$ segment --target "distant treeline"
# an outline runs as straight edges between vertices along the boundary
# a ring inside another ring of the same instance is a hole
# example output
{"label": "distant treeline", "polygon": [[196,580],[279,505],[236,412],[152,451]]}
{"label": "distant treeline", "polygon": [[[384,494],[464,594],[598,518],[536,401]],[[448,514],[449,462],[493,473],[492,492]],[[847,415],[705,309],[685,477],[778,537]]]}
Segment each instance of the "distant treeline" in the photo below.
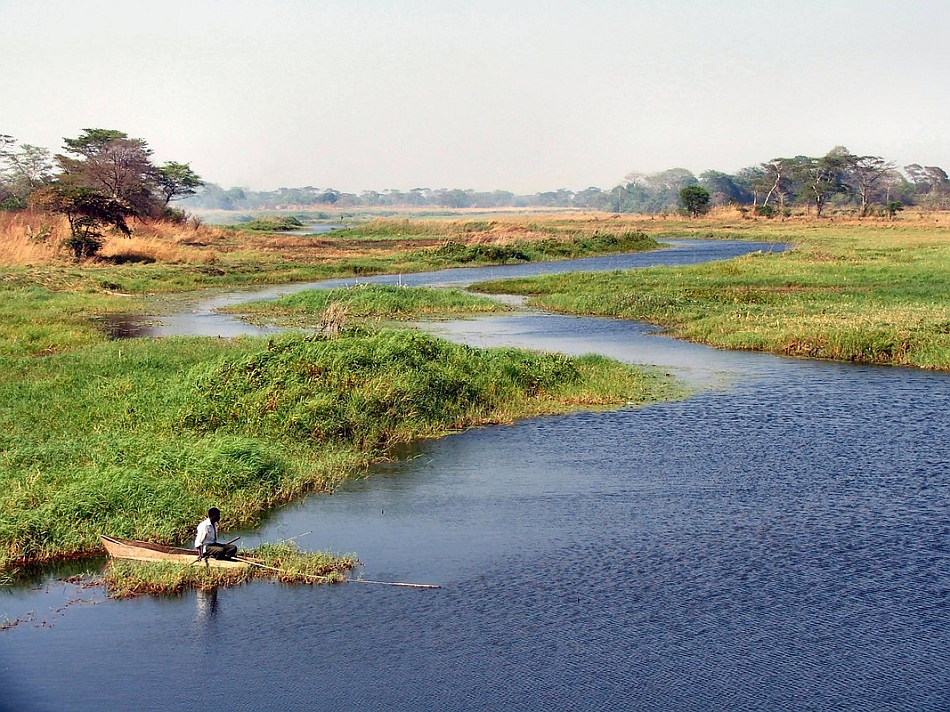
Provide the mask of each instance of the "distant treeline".
{"label": "distant treeline", "polygon": [[185,214],[169,205],[174,199],[187,208],[243,211],[334,207],[340,209],[403,207],[443,209],[480,208],[569,208],[628,213],[662,214],[683,208],[681,189],[695,186],[708,194],[707,206],[731,204],[768,216],[806,210],[820,215],[828,208],[863,215],[894,212],[907,206],[935,209],[950,209],[950,179],[942,167],[911,164],[899,169],[894,162],[879,156],[860,156],[839,145],[821,157],[776,158],[730,173],[708,170],[697,176],[687,169],[675,168],[652,174],[630,173],[621,184],[609,189],[591,187],[578,191],[561,189],[522,196],[505,190],[479,191],[459,189],[366,190],[358,194],[311,186],[262,191],[204,183],[187,163],[169,162],[155,166],[147,142],[113,129],[87,129],[78,137],[64,139],[64,153],[53,155],[48,149],[18,142],[11,136],[0,134],[0,209],[18,210],[33,205],[68,215],[78,250],[95,249],[102,227],[110,223],[121,229],[125,216],[183,219]]}
{"label": "distant treeline", "polygon": [[398,207],[439,208],[514,208],[561,207],[614,212],[660,214],[679,210],[681,189],[695,184],[709,192],[711,206],[731,204],[746,206],[764,215],[788,213],[794,208],[822,214],[829,206],[862,215],[895,211],[909,205],[933,210],[950,208],[950,180],[942,167],[911,164],[900,170],[893,162],[877,156],[857,156],[841,146],[820,157],[776,158],[730,174],[710,169],[697,176],[687,169],[675,168],[652,174],[630,173],[622,184],[609,189],[590,187],[580,191],[561,189],[522,196],[505,190],[481,191],[458,189],[367,190],[358,194],[311,186],[260,192],[238,187],[227,189],[210,183],[182,204],[195,209],[242,210],[288,209],[314,207],[357,208]]}

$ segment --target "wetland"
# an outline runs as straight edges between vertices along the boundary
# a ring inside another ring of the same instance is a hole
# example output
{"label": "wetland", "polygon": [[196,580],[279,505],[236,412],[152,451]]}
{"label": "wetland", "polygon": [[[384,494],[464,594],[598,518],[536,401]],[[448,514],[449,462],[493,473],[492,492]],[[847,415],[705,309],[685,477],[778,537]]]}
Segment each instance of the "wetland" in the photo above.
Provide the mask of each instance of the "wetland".
{"label": "wetland", "polygon": [[[257,582],[215,593],[191,591],[176,598],[110,602],[54,579],[4,592],[7,615],[57,609],[63,600],[81,599],[62,614],[36,614],[31,622],[3,631],[3,682],[16,709],[57,709],[68,703],[110,709],[169,709],[200,704],[208,695],[247,708],[313,709],[314,702],[346,709],[614,708],[619,709],[939,709],[947,704],[950,579],[947,569],[948,458],[940,443],[949,429],[950,381],[936,360],[925,369],[789,358],[759,347],[735,352],[670,338],[654,324],[535,310],[418,324],[420,329],[457,345],[607,357],[691,387],[641,406],[518,419],[433,440],[410,438],[394,458],[368,466],[367,476],[333,482],[334,494],[297,498],[242,529],[249,542],[282,539],[308,530],[316,548],[357,552],[372,577],[435,581],[442,589],[422,592],[345,587],[287,588]],[[119,355],[153,377],[140,392],[121,381],[121,367],[98,379],[78,369],[73,394],[81,405],[103,392],[134,411],[169,389],[160,360],[176,356],[175,373],[202,363],[261,363],[260,337],[213,339],[179,337],[99,342],[102,367]],[[740,263],[784,260],[782,249],[742,241],[688,241],[622,265],[604,257],[606,271],[666,263],[686,288],[694,269],[672,264],[728,259],[713,271],[755,274]],[[900,265],[918,250],[931,254],[931,271],[942,271],[941,230],[924,228],[872,257],[890,270],[902,303],[908,302]],[[192,687],[164,684],[173,671],[193,668],[212,648],[223,652],[239,686],[223,680]],[[418,284],[470,283],[518,274],[523,265],[418,277]],[[36,374],[50,358],[33,356],[18,380],[68,382],[69,359]],[[860,230],[835,228],[823,251],[852,250]],[[50,437],[32,447],[49,459],[81,443]],[[100,457],[117,469],[131,457],[118,446]],[[934,315],[946,310],[946,295],[927,291]],[[809,248],[785,226],[772,239]],[[52,670],[70,670],[54,689],[44,682]],[[167,433],[153,429],[142,437],[154,447]],[[64,432],[66,413],[53,410],[49,420]],[[239,422],[230,438],[247,438]],[[203,452],[216,472],[222,462]],[[619,281],[612,290],[639,290]],[[261,471],[242,470],[252,481]]]}

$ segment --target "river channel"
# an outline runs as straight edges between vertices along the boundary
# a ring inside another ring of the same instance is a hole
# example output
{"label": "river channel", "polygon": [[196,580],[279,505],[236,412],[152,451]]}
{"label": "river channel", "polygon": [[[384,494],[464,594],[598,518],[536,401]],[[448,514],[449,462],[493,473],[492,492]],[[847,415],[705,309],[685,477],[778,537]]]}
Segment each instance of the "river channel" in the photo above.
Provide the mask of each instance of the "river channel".
{"label": "river channel", "polygon": [[[243,532],[245,545],[299,535],[302,547],[358,553],[369,579],[439,583],[437,591],[361,585],[289,587],[260,582],[215,593],[117,602],[54,577],[27,587],[0,589],[0,618],[24,620],[0,634],[0,711],[237,709],[272,710],[950,710],[950,455],[950,375],[900,368],[876,368],[716,350],[672,340],[638,323],[526,313],[432,324],[425,327],[450,339],[478,345],[514,345],[573,353],[595,352],[671,370],[697,384],[698,392],[683,402],[524,421],[423,442],[332,495],[314,496],[277,511],[256,532]],[[580,267],[602,269],[727,258],[766,245],[684,242],[663,252],[586,262]],[[407,283],[458,283],[523,273],[527,266],[389,278]],[[246,293],[195,304],[189,313],[197,333],[215,334],[213,304],[249,298]],[[126,322],[131,333],[182,333],[188,315]],[[251,328],[225,318],[226,334]]]}

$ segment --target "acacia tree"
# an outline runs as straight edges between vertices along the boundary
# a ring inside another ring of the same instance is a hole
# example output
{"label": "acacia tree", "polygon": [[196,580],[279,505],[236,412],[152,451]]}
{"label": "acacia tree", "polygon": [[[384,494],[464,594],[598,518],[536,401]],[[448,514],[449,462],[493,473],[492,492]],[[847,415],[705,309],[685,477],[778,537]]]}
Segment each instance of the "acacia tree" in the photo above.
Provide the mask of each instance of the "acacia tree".
{"label": "acacia tree", "polygon": [[190,164],[170,161],[157,168],[157,174],[156,179],[158,191],[164,200],[163,207],[167,207],[170,201],[187,197],[196,193],[198,188],[205,184],[201,178],[190,168]]}
{"label": "acacia tree", "polygon": [[872,202],[879,185],[883,185],[883,180],[889,173],[893,173],[895,165],[893,161],[885,161],[882,157],[870,156],[857,156],[849,154],[845,157],[847,168],[851,178],[852,187],[860,204],[861,217],[866,217],[870,210]]}
{"label": "acacia tree", "polygon": [[784,208],[787,197],[794,194],[797,184],[796,166],[799,160],[790,158],[775,158],[768,162],[761,164],[762,175],[756,182],[756,189],[766,193],[762,206],[768,206],[770,200],[774,197],[779,204],[780,208]]}
{"label": "acacia tree", "polygon": [[63,180],[95,189],[115,199],[123,201],[134,209],[135,214],[145,216],[153,214],[157,205],[154,195],[159,173],[151,161],[152,151],[144,140],[129,138],[125,132],[107,129],[85,129],[78,138],[64,138],[64,148],[71,156],[57,155],[56,159],[63,172]]}
{"label": "acacia tree", "polygon": [[945,171],[937,166],[928,166],[924,167],[918,164],[909,164],[904,169],[910,179],[914,184],[922,203],[927,203],[930,207],[937,208],[945,206],[950,198],[950,179]]}
{"label": "acacia tree", "polygon": [[94,257],[102,247],[105,227],[110,226],[128,237],[132,235],[125,219],[135,214],[133,208],[123,201],[90,187],[66,182],[58,182],[35,191],[30,200],[37,207],[48,211],[65,215],[69,223],[71,235],[64,243],[73,253],[77,260]]}
{"label": "acacia tree", "polygon": [[17,148],[12,136],[2,135],[0,139],[0,180],[2,180],[4,196],[0,200],[10,207],[19,208],[25,207],[31,193],[52,180],[53,166],[51,155],[48,149],[28,144],[22,144]]}
{"label": "acacia tree", "polygon": [[794,171],[801,182],[799,193],[803,200],[814,205],[816,209],[816,216],[820,218],[829,198],[836,194],[848,191],[845,179],[848,154],[845,149],[837,148],[829,152],[826,156],[818,158],[812,158],[804,156],[797,157]]}

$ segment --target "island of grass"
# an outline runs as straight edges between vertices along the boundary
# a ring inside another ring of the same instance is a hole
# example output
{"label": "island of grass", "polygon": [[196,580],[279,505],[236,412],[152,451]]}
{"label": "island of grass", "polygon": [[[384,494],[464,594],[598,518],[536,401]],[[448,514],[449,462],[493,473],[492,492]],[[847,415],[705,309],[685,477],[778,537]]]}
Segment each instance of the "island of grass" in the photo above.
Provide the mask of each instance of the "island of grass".
{"label": "island of grass", "polygon": [[362,283],[347,287],[308,290],[284,296],[274,300],[247,302],[227,307],[221,311],[243,315],[250,321],[271,323],[302,328],[326,328],[341,320],[349,322],[375,320],[394,322],[427,319],[443,319],[494,313],[509,312],[511,308],[494,299],[468,293],[458,289],[415,287]]}
{"label": "island of grass", "polygon": [[653,268],[595,274],[576,273],[482,283],[471,287],[475,292],[529,295],[528,304],[555,312],[639,320],[664,327],[670,335],[723,348],[764,351],[777,354],[874,364],[899,365],[947,371],[950,365],[950,230],[938,227],[901,228],[824,225],[820,229],[785,226],[783,236],[796,242],[796,249],[778,253],[756,253],[726,261],[689,266]]}
{"label": "island of grass", "polygon": [[147,562],[117,559],[111,561],[105,571],[104,582],[109,597],[120,599],[144,595],[162,595],[179,594],[187,590],[211,591],[218,588],[235,586],[254,580],[265,580],[288,584],[332,584],[346,581],[348,575],[359,563],[354,557],[334,555],[328,552],[304,552],[291,542],[261,545],[241,552],[241,559],[251,562],[244,568],[219,568],[203,566],[200,562],[192,565],[166,561],[151,561]]}

